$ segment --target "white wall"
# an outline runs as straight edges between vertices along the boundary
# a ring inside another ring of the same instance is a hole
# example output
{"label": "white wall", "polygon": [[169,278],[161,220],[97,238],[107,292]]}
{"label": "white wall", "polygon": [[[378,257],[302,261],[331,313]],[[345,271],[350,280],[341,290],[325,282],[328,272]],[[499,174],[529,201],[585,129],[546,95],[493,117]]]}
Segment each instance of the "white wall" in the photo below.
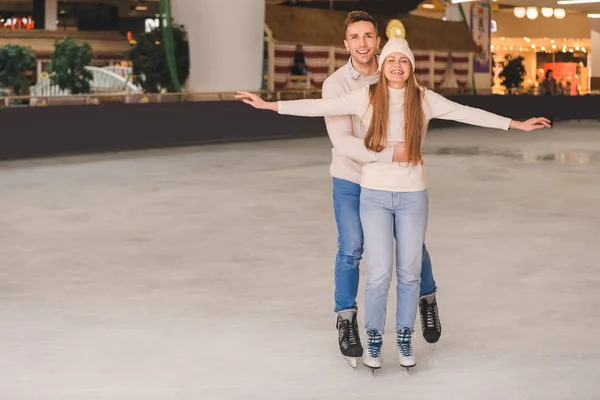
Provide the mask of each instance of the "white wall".
{"label": "white wall", "polygon": [[56,23],[58,16],[58,9],[57,0],[45,0],[45,30],[57,30],[57,23]]}
{"label": "white wall", "polygon": [[186,87],[189,91],[200,92],[218,92],[242,90],[256,90],[261,88],[263,68],[263,44],[265,17],[265,0],[171,0],[172,14],[175,22],[184,25],[187,31],[190,45],[190,76]]}

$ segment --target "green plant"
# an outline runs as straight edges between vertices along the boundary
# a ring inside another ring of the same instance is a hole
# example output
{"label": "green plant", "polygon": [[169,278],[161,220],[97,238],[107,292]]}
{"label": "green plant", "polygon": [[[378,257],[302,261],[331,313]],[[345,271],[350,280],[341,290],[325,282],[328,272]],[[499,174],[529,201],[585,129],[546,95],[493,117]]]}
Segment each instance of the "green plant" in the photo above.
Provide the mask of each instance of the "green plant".
{"label": "green plant", "polygon": [[27,75],[28,71],[36,65],[36,58],[27,47],[15,45],[5,45],[0,50],[0,86],[7,88],[15,95],[20,95],[29,85],[29,81]]}
{"label": "green plant", "polygon": [[[148,93],[157,93],[164,89],[168,92],[172,92],[176,91],[176,86],[173,82],[168,64],[166,51],[163,42],[163,35],[162,28],[157,28],[136,38],[136,42],[129,52],[128,56],[132,63],[132,70],[134,77],[134,83],[140,86]],[[186,81],[189,75],[189,48],[184,28],[180,25],[172,25],[173,37],[173,48],[175,56],[175,65],[177,73],[177,77],[181,83]]]}
{"label": "green plant", "polygon": [[50,69],[52,73],[50,79],[63,90],[68,90],[73,94],[81,94],[90,93],[91,89],[91,81],[93,77],[92,73],[86,69],[94,57],[90,45],[86,43],[79,44],[75,39],[70,38],[66,38],[55,42],[55,49],[51,57]]}
{"label": "green plant", "polygon": [[526,73],[523,63],[524,58],[520,56],[515,58],[509,54],[505,58],[505,62],[502,62],[503,69],[499,76],[502,80],[502,85],[506,87],[508,93],[510,94],[516,92],[521,86],[524,80]]}

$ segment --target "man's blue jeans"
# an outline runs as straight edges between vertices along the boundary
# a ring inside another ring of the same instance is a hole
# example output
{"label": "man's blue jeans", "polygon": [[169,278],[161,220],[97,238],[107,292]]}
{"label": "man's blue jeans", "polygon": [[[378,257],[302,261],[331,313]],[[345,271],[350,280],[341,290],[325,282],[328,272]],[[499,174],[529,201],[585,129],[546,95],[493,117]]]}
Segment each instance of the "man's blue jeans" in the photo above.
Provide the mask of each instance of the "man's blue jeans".
{"label": "man's blue jeans", "polygon": [[[335,311],[357,308],[356,298],[358,293],[359,273],[359,264],[362,257],[364,240],[360,216],[360,197],[361,189],[360,185],[343,179],[333,178],[333,197],[335,218],[338,230],[338,251],[335,264]],[[432,294],[436,291],[436,285],[433,275],[430,257],[424,244],[423,250],[420,292],[420,296]]]}

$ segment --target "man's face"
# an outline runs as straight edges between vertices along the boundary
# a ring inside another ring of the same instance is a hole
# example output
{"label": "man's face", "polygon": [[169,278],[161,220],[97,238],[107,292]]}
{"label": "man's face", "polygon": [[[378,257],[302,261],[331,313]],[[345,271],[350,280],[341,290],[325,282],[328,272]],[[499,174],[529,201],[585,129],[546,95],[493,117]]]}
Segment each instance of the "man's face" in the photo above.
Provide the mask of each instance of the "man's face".
{"label": "man's face", "polygon": [[375,52],[380,43],[380,39],[376,34],[374,25],[372,23],[365,21],[359,21],[349,25],[346,32],[346,38],[344,42],[346,48],[350,53],[353,63],[364,64],[368,65],[372,63],[375,56]]}

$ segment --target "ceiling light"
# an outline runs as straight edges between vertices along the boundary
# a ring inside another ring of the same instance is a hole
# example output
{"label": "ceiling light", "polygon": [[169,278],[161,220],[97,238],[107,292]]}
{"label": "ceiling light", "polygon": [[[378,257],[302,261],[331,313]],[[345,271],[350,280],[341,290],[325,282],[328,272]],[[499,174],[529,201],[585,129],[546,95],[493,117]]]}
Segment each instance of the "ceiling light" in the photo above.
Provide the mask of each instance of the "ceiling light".
{"label": "ceiling light", "polygon": [[528,7],[526,11],[527,18],[528,18],[532,20],[536,19],[538,16],[538,11],[537,7]]}
{"label": "ceiling light", "polygon": [[513,10],[514,16],[518,18],[522,18],[526,16],[526,8],[524,7],[515,7]]}
{"label": "ceiling light", "polygon": [[541,13],[544,17],[548,18],[553,16],[553,12],[554,12],[553,8],[546,7],[542,7],[541,9]]}
{"label": "ceiling light", "polygon": [[600,14],[588,14],[586,15],[590,18],[600,18]]}
{"label": "ceiling light", "polygon": [[428,9],[433,9],[436,7],[432,4],[430,3],[429,3],[422,4],[422,7]]}
{"label": "ceiling light", "polygon": [[566,11],[565,10],[561,8],[556,8],[558,9],[554,9],[554,14],[555,18],[560,19],[564,19],[566,15]]}

